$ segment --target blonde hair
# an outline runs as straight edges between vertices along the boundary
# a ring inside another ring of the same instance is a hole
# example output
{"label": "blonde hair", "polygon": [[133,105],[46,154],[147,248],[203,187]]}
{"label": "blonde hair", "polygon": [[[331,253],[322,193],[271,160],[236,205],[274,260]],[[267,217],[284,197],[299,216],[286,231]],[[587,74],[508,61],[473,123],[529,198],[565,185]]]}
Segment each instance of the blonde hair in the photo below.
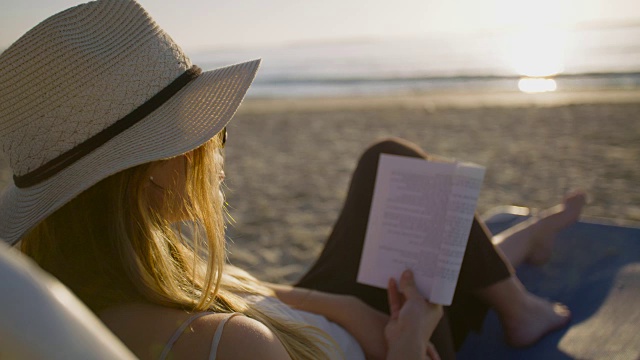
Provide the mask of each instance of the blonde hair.
{"label": "blonde hair", "polygon": [[[263,323],[276,334],[292,358],[307,359],[327,358],[321,347],[334,347],[335,343],[325,333],[314,327],[265,314],[245,300],[245,296],[251,294],[273,296],[273,292],[248,274],[227,264],[224,225],[224,199],[220,192],[220,178],[222,161],[214,161],[220,150],[221,140],[218,136],[185,156],[186,187],[182,207],[177,209],[165,206],[159,211],[148,194],[150,172],[157,163],[149,163],[125,170],[107,178],[85,191],[39,224],[22,239],[21,250],[68,286],[95,312],[115,305],[138,301],[145,301],[165,306],[181,308],[191,311],[240,312]],[[176,211],[190,220],[177,225],[168,221]],[[165,202],[176,195],[169,189],[164,189]]]}

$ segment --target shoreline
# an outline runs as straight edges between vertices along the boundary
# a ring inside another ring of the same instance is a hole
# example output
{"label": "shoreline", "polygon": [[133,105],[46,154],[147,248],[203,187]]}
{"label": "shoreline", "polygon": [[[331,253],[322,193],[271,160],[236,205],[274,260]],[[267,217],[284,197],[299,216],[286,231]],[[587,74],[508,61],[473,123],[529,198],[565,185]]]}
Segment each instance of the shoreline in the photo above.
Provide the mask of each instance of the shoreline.
{"label": "shoreline", "polygon": [[459,108],[526,107],[551,107],[586,104],[625,104],[640,103],[640,89],[633,90],[561,91],[531,94],[513,91],[509,92],[451,91],[379,95],[352,95],[340,97],[311,97],[285,98],[247,97],[237,113],[241,114],[250,114],[289,111],[323,111],[360,110],[386,108],[423,109],[429,110]]}

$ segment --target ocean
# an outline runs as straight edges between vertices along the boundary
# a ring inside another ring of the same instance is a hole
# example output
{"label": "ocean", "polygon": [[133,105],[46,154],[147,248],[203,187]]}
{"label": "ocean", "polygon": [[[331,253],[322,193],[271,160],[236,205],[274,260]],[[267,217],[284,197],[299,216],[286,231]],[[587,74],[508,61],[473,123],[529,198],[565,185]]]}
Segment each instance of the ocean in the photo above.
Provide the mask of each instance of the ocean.
{"label": "ocean", "polygon": [[408,38],[368,39],[356,39],[348,41],[303,43],[269,47],[213,49],[206,51],[190,52],[193,62],[205,70],[256,58],[263,58],[262,68],[248,93],[248,97],[267,98],[345,96],[421,93],[433,91],[490,91],[499,92],[522,91],[528,92],[600,90],[607,89],[640,89],[640,23],[614,26],[584,26],[579,28],[517,29],[462,35],[438,35]]}

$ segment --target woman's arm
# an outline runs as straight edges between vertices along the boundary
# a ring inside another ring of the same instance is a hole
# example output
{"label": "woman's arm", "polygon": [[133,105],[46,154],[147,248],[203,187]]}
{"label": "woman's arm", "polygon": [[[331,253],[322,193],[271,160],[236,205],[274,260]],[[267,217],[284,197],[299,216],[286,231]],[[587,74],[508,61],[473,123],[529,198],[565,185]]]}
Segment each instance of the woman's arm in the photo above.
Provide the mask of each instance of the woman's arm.
{"label": "woman's arm", "polygon": [[334,322],[339,323],[345,313],[344,309],[353,307],[358,300],[355,296],[334,294],[303,288],[293,287],[288,285],[284,285],[265,283],[266,286],[273,290],[277,298],[291,307],[321,315]]}
{"label": "woman's arm", "polygon": [[278,298],[286,304],[295,308],[325,316],[329,320],[340,325],[356,338],[369,359],[404,359],[423,358],[439,359],[438,354],[428,341],[442,315],[442,307],[427,302],[418,292],[411,271],[405,271],[402,275],[399,286],[394,280],[390,280],[388,291],[391,317],[372,308],[354,296],[333,294],[314,290],[283,285],[265,284],[273,290]]}
{"label": "woman's arm", "polygon": [[286,304],[297,309],[321,315],[333,322],[340,325],[356,339],[369,359],[380,359],[385,357],[387,349],[384,334],[384,330],[390,316],[376,310],[354,296],[334,294],[302,288],[298,288],[285,285],[265,284],[274,291],[276,296]]}
{"label": "woman's arm", "polygon": [[[327,293],[304,288],[292,287],[294,286],[268,283],[262,283],[273,291],[278,299],[290,306],[298,309],[320,314],[328,318],[332,312],[331,305],[341,304],[345,300],[346,296]],[[314,310],[321,310],[319,312]]]}

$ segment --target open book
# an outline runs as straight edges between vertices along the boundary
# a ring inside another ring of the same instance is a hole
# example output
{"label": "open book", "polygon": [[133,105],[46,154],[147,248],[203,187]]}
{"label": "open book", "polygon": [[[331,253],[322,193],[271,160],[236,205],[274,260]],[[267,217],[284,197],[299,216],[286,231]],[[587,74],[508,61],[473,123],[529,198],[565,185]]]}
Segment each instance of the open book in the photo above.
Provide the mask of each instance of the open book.
{"label": "open book", "polygon": [[419,291],[431,302],[450,306],[453,297],[473,218],[478,197],[485,171],[484,167],[475,164],[455,162],[448,163],[430,162],[418,158],[381,154],[366,235],[358,275],[358,282],[386,289],[390,277],[398,278],[405,269],[413,270]]}

